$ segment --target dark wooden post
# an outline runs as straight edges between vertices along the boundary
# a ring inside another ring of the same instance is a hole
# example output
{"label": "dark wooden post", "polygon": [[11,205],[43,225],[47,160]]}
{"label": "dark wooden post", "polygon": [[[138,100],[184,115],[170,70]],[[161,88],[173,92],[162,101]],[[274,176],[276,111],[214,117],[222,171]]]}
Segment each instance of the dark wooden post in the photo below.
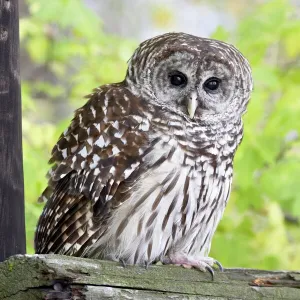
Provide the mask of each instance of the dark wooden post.
{"label": "dark wooden post", "polygon": [[19,62],[19,29],[18,0],[0,0],[0,262],[12,255],[19,253],[25,253],[26,249],[25,240],[24,201],[22,154],[21,104]]}

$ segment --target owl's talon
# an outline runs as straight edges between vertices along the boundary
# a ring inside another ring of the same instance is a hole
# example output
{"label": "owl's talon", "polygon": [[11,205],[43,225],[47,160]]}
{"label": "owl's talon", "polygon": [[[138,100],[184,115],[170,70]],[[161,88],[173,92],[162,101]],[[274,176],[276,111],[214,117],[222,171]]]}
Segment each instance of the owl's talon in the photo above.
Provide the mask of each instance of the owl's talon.
{"label": "owl's talon", "polygon": [[214,262],[218,267],[221,272],[225,271],[224,270],[223,266],[222,265],[219,261],[215,260]]}
{"label": "owl's talon", "polygon": [[212,267],[208,265],[207,266],[206,264],[205,269],[211,274],[212,280],[214,280],[214,271]]}

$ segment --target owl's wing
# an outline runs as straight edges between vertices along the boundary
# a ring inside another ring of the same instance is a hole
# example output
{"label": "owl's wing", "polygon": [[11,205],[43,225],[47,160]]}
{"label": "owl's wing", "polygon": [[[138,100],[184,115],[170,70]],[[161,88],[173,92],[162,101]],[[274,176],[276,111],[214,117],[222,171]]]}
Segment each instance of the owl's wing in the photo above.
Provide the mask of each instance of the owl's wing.
{"label": "owl's wing", "polygon": [[148,120],[142,114],[143,109],[141,101],[121,84],[100,87],[89,96],[89,101],[81,108],[77,110],[69,128],[62,134],[52,151],[50,162],[53,166],[49,173],[49,185],[40,197],[40,201],[47,201],[44,210],[39,220],[35,238],[36,253],[55,253],[80,255],[87,244],[95,241],[101,232],[97,226],[97,219],[102,220],[108,217],[110,209],[119,205],[123,201],[122,197],[114,197],[119,187],[133,172],[138,173],[141,162],[141,154],[147,147],[148,143],[145,132],[149,127]]}

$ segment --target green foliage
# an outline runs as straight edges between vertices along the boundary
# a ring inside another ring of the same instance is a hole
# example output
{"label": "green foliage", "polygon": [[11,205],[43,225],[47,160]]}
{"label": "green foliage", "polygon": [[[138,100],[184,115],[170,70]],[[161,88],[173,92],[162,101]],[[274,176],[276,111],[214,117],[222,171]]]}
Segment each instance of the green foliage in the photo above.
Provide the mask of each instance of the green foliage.
{"label": "green foliage", "polygon": [[[298,136],[300,129],[299,117],[300,113],[300,69],[299,65],[300,49],[299,43],[300,29],[300,21],[293,17],[294,9],[287,0],[275,0],[253,8],[250,14],[240,21],[235,32],[227,32],[222,28],[218,28],[213,37],[232,43],[248,58],[253,70],[255,88],[247,113],[244,118],[245,128],[245,137],[235,159],[234,185],[229,203],[213,241],[211,255],[221,261],[226,267],[233,266],[272,269],[300,269],[300,235],[299,224],[286,221],[300,218],[299,168],[300,156],[300,142]],[[116,82],[123,79],[126,71],[126,63],[137,43],[104,34],[101,23],[94,13],[83,5],[80,0],[28,0],[30,16],[21,20],[21,38],[22,44],[36,68],[45,68],[48,75],[47,79],[38,76],[23,83],[22,88],[24,118],[23,122],[27,239],[28,252],[33,253],[33,235],[38,217],[42,208],[36,201],[46,184],[45,175],[48,169],[47,162],[52,147],[69,122],[73,109],[83,104],[82,96],[93,88],[106,82]],[[58,109],[63,103],[67,104],[69,118],[57,121]]]}

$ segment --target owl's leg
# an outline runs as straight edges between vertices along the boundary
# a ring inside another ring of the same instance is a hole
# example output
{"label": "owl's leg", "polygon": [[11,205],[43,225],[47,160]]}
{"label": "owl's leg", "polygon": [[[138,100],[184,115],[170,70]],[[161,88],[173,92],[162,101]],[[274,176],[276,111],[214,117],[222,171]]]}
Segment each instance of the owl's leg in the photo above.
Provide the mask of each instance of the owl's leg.
{"label": "owl's leg", "polygon": [[186,268],[191,268],[193,267],[198,269],[204,272],[208,271],[211,275],[213,280],[214,276],[214,271],[212,267],[216,264],[221,272],[222,270],[223,272],[223,268],[221,264],[216,260],[210,257],[201,257],[193,256],[178,252],[179,253],[173,253],[168,255],[161,258],[161,262],[164,264],[171,264],[178,265],[182,266]]}

